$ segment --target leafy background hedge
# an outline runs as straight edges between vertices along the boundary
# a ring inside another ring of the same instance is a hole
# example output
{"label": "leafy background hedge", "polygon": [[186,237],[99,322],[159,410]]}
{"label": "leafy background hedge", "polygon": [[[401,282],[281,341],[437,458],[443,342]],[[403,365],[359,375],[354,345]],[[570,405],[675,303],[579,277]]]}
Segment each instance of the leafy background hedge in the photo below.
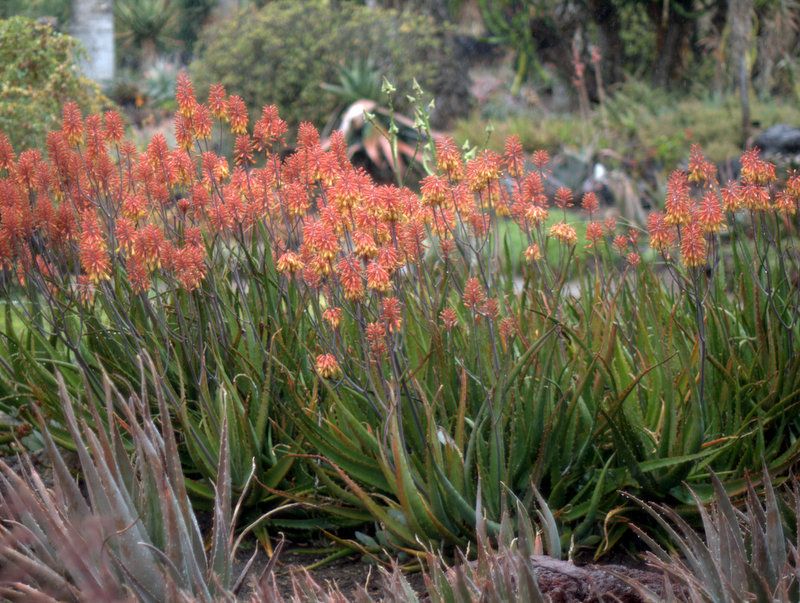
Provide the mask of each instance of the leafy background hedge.
{"label": "leafy background hedge", "polygon": [[340,69],[367,59],[373,60],[376,70],[390,79],[397,88],[398,110],[408,109],[406,94],[411,94],[414,78],[437,99],[437,105],[448,107],[448,112],[464,112],[469,95],[463,67],[458,64],[445,30],[428,16],[389,9],[373,9],[345,2],[337,7],[321,0],[281,0],[267,4],[261,9],[249,8],[236,17],[208,28],[201,37],[197,61],[193,63],[191,71],[199,91],[207,90],[210,83],[219,82],[240,94],[254,112],[266,104],[277,104],[289,125],[295,125],[304,119],[322,126],[337,107],[338,100],[333,94],[321,88],[321,83],[336,82]]}
{"label": "leafy background hedge", "polygon": [[95,83],[80,74],[76,61],[79,56],[78,45],[73,38],[56,32],[49,26],[21,16],[0,21],[0,130],[5,132],[15,148],[42,147],[46,131],[57,128],[61,115],[61,105],[70,100],[77,102],[84,112],[98,112],[110,103]]}

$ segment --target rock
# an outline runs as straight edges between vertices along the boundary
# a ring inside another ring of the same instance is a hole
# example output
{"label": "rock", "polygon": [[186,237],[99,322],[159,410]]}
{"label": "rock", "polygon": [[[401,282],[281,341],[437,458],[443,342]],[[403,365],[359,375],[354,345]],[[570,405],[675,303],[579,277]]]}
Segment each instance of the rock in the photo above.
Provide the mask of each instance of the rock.
{"label": "rock", "polygon": [[620,577],[620,575],[660,595],[663,591],[664,579],[662,575],[649,571],[630,568],[619,565],[594,565],[576,566],[571,563],[537,555],[533,560],[540,590],[554,603],[594,603],[609,602],[640,603],[645,600],[640,591]]}
{"label": "rock", "polygon": [[591,176],[582,183],[582,193],[595,192],[599,199],[604,205],[616,207],[622,217],[632,223],[645,224],[646,220],[646,209],[639,190],[635,182],[624,171],[617,169],[609,170],[601,163],[596,163],[593,168]]}
{"label": "rock", "polygon": [[586,159],[577,154],[570,152],[563,152],[556,155],[552,158],[551,165],[552,172],[546,183],[546,192],[550,195],[554,194],[557,188],[563,186],[570,189],[576,196],[581,194],[583,184],[590,176],[592,172],[592,166]]}
{"label": "rock", "polygon": [[757,147],[761,150],[764,155],[793,155],[800,154],[800,128],[785,124],[779,124],[769,128],[758,135],[753,141],[752,146]]}

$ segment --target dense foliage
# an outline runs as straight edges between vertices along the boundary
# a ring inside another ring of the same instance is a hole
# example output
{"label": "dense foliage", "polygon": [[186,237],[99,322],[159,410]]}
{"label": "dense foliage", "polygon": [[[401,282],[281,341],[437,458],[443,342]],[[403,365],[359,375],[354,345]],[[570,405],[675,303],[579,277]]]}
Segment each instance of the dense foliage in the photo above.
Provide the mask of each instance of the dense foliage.
{"label": "dense foliage", "polygon": [[[562,529],[563,543],[609,551],[642,513],[621,496],[623,490],[647,500],[680,504],[708,494],[712,470],[732,493],[745,491],[747,473],[763,464],[773,473],[785,472],[798,458],[800,379],[797,234],[800,175],[783,177],[753,149],[742,156],[741,179],[720,183],[716,168],[694,147],[686,171],[674,171],[668,182],[664,211],[650,214],[646,229],[600,217],[597,197],[587,192],[577,212],[569,189],[545,195],[550,159],[542,150],[530,155],[511,137],[502,151],[462,151],[450,140],[422,132],[421,164],[430,168],[417,193],[401,185],[379,185],[349,163],[341,132],[324,147],[314,126],[301,124],[294,153],[283,154],[288,125],[270,105],[252,125],[243,99],[213,85],[207,103],[198,102],[188,77],[178,80],[175,150],[158,134],[141,153],[126,139],[117,113],[83,117],[75,104],[65,105],[60,129],[49,134],[47,159],[36,149],[16,154],[6,139],[0,141],[0,252],[8,301],[0,354],[0,411],[35,426],[32,405],[44,412],[56,441],[77,447],[56,383],[58,371],[81,419],[96,423],[92,408],[104,399],[104,374],[123,392],[145,390],[157,401],[161,421],[175,424],[188,491],[202,504],[213,502],[220,458],[229,456],[232,492],[243,494],[254,470],[257,483],[241,504],[262,511],[288,500],[300,504],[270,517],[265,526],[298,529],[377,525],[371,535],[345,544],[372,556],[392,547],[423,556],[423,547],[467,545],[483,513],[490,535],[498,535],[512,493],[530,512],[540,491]],[[210,149],[214,128],[227,128],[235,137],[232,163]],[[505,233],[512,224],[525,237],[516,272]],[[145,379],[140,368],[143,356],[151,357],[156,378]],[[586,234],[579,244],[576,223]]]}
{"label": "dense foliage", "polygon": [[372,9],[349,2],[336,5],[325,0],[279,1],[267,3],[262,9],[247,9],[236,17],[208,28],[202,35],[198,59],[191,68],[200,89],[207,90],[211,83],[218,81],[239,93],[253,112],[263,105],[276,104],[292,128],[304,120],[323,126],[340,101],[321,84],[338,82],[339,69],[371,59],[379,76],[387,76],[398,87],[397,108],[403,110],[408,106],[405,94],[412,94],[414,78],[452,111],[464,110],[469,93],[461,67],[455,62],[445,31],[431,19],[422,15],[388,9]]}
{"label": "dense foliage", "polygon": [[61,106],[68,101],[75,101],[83,111],[97,112],[108,104],[97,85],[80,74],[76,63],[78,48],[74,39],[54,31],[50,26],[37,23],[25,17],[14,17],[6,20],[0,20],[0,130],[4,131],[15,146],[22,148],[44,146],[46,132],[57,126],[61,111]]}

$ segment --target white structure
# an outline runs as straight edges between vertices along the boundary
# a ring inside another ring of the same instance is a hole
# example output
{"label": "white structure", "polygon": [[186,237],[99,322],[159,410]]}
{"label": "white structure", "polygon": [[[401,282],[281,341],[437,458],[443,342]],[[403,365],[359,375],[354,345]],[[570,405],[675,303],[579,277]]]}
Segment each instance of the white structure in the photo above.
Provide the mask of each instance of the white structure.
{"label": "white structure", "polygon": [[72,21],[71,32],[82,44],[87,52],[82,63],[82,68],[87,76],[101,83],[108,83],[113,79],[115,66],[114,29],[114,19],[113,0],[72,0]]}

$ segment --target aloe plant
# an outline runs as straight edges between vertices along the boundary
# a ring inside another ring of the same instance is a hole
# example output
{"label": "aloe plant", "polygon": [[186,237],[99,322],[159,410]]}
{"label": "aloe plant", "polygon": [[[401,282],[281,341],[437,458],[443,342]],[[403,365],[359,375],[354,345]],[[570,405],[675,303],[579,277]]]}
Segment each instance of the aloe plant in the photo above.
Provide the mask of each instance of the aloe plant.
{"label": "aloe plant", "polygon": [[[637,525],[631,526],[649,546],[648,563],[664,573],[673,586],[673,592],[678,592],[693,601],[710,601],[714,603],[731,603],[745,600],[749,601],[789,603],[800,598],[800,532],[796,531],[800,515],[800,484],[793,478],[788,486],[778,489],[766,468],[760,483],[764,493],[758,494],[755,483],[748,481],[743,507],[737,507],[718,477],[712,474],[714,498],[710,507],[695,495],[696,508],[702,520],[702,531],[698,533],[678,512],[666,506],[633,499],[662,527],[673,549],[670,553],[650,532]],[[652,592],[639,588],[649,601],[661,601]],[[784,520],[786,514],[791,520],[787,529]]]}
{"label": "aloe plant", "polygon": [[[62,376],[55,374],[69,432],[75,444],[82,478],[77,481],[43,420],[41,428],[47,461],[52,465],[53,482],[50,487],[29,456],[22,454],[20,474],[0,460],[0,504],[2,524],[0,531],[0,593],[9,600],[43,600],[232,601],[250,571],[253,557],[238,576],[233,569],[239,546],[252,525],[237,536],[234,529],[242,504],[232,499],[229,457],[229,430],[224,418],[219,436],[221,448],[215,482],[211,533],[202,533],[184,482],[175,433],[169,420],[162,420],[160,429],[150,410],[146,384],[138,395],[125,397],[105,378],[104,419],[95,410],[93,426],[78,417]],[[152,363],[142,362],[143,378],[160,379]],[[162,418],[169,417],[165,400],[160,395],[156,403]]]}
{"label": "aloe plant", "polygon": [[[294,153],[283,153],[287,124],[268,106],[251,129],[243,100],[216,85],[206,103],[199,102],[187,77],[177,82],[176,150],[157,134],[142,154],[135,151],[115,113],[84,118],[75,104],[65,106],[62,129],[50,135],[50,155],[15,150],[0,136],[0,230],[8,273],[6,319],[0,343],[0,409],[20,421],[32,421],[31,406],[40,405],[54,441],[76,447],[56,386],[58,373],[76,402],[75,417],[92,425],[104,394],[103,373],[125,396],[144,387],[138,358],[146,352],[160,377],[147,382],[148,400],[164,399],[163,421],[173,420],[187,490],[199,505],[213,505],[225,423],[232,492],[244,493],[253,468],[259,483],[242,502],[252,514],[287,500],[302,504],[269,519],[270,528],[324,529],[342,541],[338,528],[360,527],[366,543],[345,545],[374,552],[395,546],[421,559],[427,547],[462,548],[475,539],[476,507],[483,508],[491,534],[500,530],[506,489],[534,509],[539,491],[562,528],[562,540],[603,554],[629,535],[633,507],[618,495],[623,488],[646,500],[674,505],[710,495],[709,476],[716,471],[731,492],[746,490],[745,474],[764,463],[774,473],[785,472],[800,456],[800,372],[796,237],[800,176],[779,180],[774,167],[751,151],[743,156],[743,182],[720,184],[712,165],[693,149],[689,171],[671,175],[664,214],[650,215],[648,252],[636,227],[596,221],[597,197],[581,199],[589,221],[572,209],[571,191],[560,189],[552,202],[545,193],[549,159],[545,151],[527,155],[518,139],[507,139],[504,154],[459,149],[452,140],[433,138],[422,106],[414,113],[424,177],[418,193],[402,186],[379,185],[349,162],[347,139],[335,132],[326,148],[313,126],[302,124]],[[209,149],[215,127],[234,133],[233,165]],[[391,127],[380,146],[395,157],[400,148]],[[512,226],[526,249],[509,240]]]}

